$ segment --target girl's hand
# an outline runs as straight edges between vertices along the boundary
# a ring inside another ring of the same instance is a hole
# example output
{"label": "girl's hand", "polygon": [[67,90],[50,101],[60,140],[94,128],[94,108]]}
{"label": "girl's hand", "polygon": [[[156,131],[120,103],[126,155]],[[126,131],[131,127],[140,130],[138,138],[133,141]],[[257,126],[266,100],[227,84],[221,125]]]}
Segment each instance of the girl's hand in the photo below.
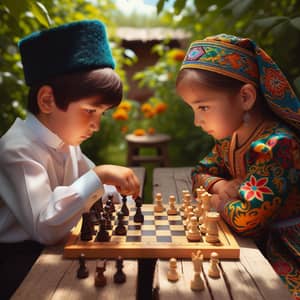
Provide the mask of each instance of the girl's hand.
{"label": "girl's hand", "polygon": [[238,179],[228,180],[221,180],[215,183],[210,190],[210,193],[219,195],[220,201],[227,201],[231,200],[235,198],[239,198],[239,189],[242,182],[242,180]]}

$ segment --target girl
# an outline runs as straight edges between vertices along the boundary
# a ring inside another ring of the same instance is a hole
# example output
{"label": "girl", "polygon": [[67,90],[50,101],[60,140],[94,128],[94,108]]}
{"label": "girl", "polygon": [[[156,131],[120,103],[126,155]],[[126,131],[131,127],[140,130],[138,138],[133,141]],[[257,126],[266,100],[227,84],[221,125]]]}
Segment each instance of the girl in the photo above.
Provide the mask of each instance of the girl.
{"label": "girl", "polygon": [[298,264],[300,250],[299,237],[300,228],[297,218],[300,213],[300,144],[296,134],[300,128],[300,103],[285,77],[273,60],[250,39],[222,34],[191,43],[177,78],[176,87],[178,93],[194,111],[195,125],[200,127],[215,138],[215,145],[211,152],[195,166],[192,172],[193,190],[201,185],[213,195],[212,200],[214,208],[218,210],[232,229],[241,235],[254,237],[266,254],[274,268],[289,287],[295,299],[300,299],[300,270]]}

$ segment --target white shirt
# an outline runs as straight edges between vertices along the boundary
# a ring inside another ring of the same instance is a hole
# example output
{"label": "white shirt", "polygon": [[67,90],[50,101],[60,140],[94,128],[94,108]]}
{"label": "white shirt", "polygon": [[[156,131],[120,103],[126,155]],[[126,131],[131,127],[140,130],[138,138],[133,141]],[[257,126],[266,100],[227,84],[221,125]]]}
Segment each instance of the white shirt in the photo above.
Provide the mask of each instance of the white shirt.
{"label": "white shirt", "polygon": [[12,126],[0,139],[0,242],[16,242],[29,239],[38,241],[44,244],[53,244],[67,235],[70,230],[78,221],[84,209],[85,204],[91,196],[95,201],[103,194],[103,186],[95,172],[91,169],[94,165],[81,151],[80,147],[65,145],[60,138],[39,122],[35,116],[28,114],[26,120],[17,119]]}

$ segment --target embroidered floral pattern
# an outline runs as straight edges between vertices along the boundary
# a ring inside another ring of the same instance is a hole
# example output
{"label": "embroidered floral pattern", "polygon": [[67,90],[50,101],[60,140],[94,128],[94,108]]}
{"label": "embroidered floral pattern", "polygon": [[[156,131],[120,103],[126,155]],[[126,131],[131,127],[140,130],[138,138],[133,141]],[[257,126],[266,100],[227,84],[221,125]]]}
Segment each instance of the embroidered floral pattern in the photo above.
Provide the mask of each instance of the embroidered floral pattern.
{"label": "embroidered floral pattern", "polygon": [[264,194],[273,194],[272,190],[268,187],[266,186],[268,182],[268,178],[261,178],[257,180],[254,176],[251,176],[249,181],[244,184],[241,188],[242,189],[240,190],[245,192],[245,200],[247,201],[251,201],[254,199],[258,199],[256,200],[263,201],[264,199]]}

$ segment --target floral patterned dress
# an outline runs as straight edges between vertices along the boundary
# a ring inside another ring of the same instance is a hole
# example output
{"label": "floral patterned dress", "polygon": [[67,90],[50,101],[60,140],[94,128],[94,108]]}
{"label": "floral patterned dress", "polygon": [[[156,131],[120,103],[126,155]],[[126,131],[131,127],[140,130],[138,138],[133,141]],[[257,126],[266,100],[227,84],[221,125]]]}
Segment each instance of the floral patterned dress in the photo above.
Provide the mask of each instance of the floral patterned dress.
{"label": "floral patterned dress", "polygon": [[241,146],[237,148],[237,136],[233,135],[231,139],[225,139],[217,141],[211,153],[198,163],[192,171],[193,189],[203,185],[208,191],[214,183],[224,178],[228,180],[238,178],[242,180],[239,190],[240,197],[225,204],[222,215],[231,228],[240,235],[253,237],[258,241],[268,237],[264,252],[276,271],[288,286],[295,299],[300,299],[300,205],[300,143],[296,136],[282,123],[266,121],[259,125],[248,140]]}

